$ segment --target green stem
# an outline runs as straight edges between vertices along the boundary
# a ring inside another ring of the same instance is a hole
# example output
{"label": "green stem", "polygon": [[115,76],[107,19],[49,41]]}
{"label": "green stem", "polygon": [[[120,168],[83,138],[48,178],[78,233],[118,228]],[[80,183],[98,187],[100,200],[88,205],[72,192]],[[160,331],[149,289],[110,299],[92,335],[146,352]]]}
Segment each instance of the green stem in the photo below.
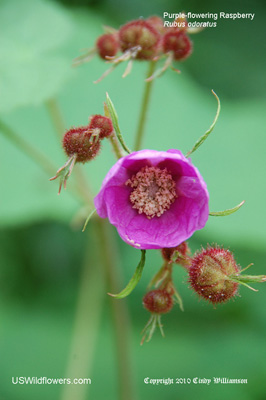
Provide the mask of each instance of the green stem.
{"label": "green stem", "polygon": [[65,131],[65,125],[62,114],[60,108],[56,99],[52,98],[45,102],[45,104],[47,109],[50,117],[52,121],[58,136],[60,140],[62,139],[64,131]]}
{"label": "green stem", "polygon": [[[115,339],[115,346],[117,358],[119,390],[119,400],[133,400],[134,398],[132,391],[133,390],[132,375],[133,377],[130,357],[129,342],[130,322],[125,300],[120,300],[109,298],[114,329]],[[101,252],[102,263],[107,280],[108,291],[116,293],[120,286],[120,280],[117,275],[117,263],[114,251],[115,245],[114,247],[113,233],[110,226],[104,220],[97,218],[95,222],[97,228],[99,244]]]}
{"label": "green stem", "polygon": [[48,175],[53,175],[57,169],[55,165],[40,151],[28,142],[23,138],[18,135],[15,131],[2,121],[0,119],[0,129],[3,135],[10,141],[19,149],[25,153],[37,164],[43,169],[45,173],[48,173]]}
{"label": "green stem", "polygon": [[[38,149],[36,148],[30,143],[23,138],[18,135],[15,131],[2,121],[0,119],[0,130],[4,136],[16,146],[20,150],[36,163],[36,164],[40,166],[43,171],[49,176],[53,176],[58,168]],[[91,207],[93,203],[88,196],[87,190],[86,192],[83,186],[79,183],[76,187],[74,192],[74,187],[69,185],[70,193],[81,200],[82,203],[88,204],[89,203]]]}
{"label": "green stem", "polygon": [[[136,151],[140,150],[142,142],[147,115],[148,108],[150,100],[151,92],[154,80],[150,80],[152,81],[145,82],[145,87],[143,96],[142,101],[141,110],[139,120],[136,137],[134,150]],[[148,73],[147,74],[147,78],[151,76],[154,72],[156,63],[157,62],[151,61],[149,65]]]}
{"label": "green stem", "polygon": [[[88,243],[83,266],[80,278],[80,286],[78,294],[77,304],[71,346],[68,359],[68,364],[65,376],[71,379],[80,378],[90,378],[92,369],[96,345],[99,334],[100,324],[106,290],[104,282],[103,272],[98,264],[99,255],[92,250],[96,247],[97,243],[92,243],[93,238],[92,235],[87,239],[91,241]],[[90,385],[63,385],[61,400],[83,400],[87,399],[87,391]]]}
{"label": "green stem", "polygon": [[124,155],[120,146],[117,138],[115,134],[112,134],[109,139],[111,143],[113,150],[117,159],[119,159],[123,157]]}

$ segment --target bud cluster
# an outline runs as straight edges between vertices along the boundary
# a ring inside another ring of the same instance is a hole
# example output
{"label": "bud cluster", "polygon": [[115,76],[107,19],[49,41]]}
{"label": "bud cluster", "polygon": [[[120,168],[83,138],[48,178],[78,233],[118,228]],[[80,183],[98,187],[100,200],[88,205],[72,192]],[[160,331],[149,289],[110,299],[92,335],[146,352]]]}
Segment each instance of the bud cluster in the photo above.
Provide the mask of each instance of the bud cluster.
{"label": "bud cluster", "polygon": [[175,288],[172,278],[172,271],[174,264],[178,264],[186,268],[189,276],[188,280],[192,289],[201,297],[215,305],[219,303],[224,303],[237,295],[240,284],[244,285],[255,291],[248,283],[266,282],[266,275],[260,275],[256,276],[250,275],[244,275],[241,273],[252,265],[251,264],[243,270],[236,263],[233,254],[227,249],[222,248],[218,246],[212,247],[208,246],[207,248],[195,253],[194,256],[190,256],[190,250],[186,241],[173,248],[164,248],[160,250],[164,261],[163,266],[151,281],[149,287],[154,285],[155,289],[147,292],[143,298],[143,307],[152,314],[143,331],[144,335],[141,342],[143,344],[147,336],[147,341],[150,340],[156,328],[159,327],[162,335],[164,336],[161,321],[161,315],[170,312],[175,302],[179,303],[180,308],[183,312],[183,306],[181,297]]}
{"label": "bud cluster", "polygon": [[68,130],[64,135],[62,142],[62,146],[66,154],[69,158],[65,164],[59,169],[54,177],[50,178],[50,181],[60,177],[59,194],[63,183],[66,188],[66,182],[72,171],[75,163],[85,163],[95,158],[99,153],[101,146],[101,140],[112,135],[113,131],[113,126],[110,118],[100,115],[93,115],[90,119],[88,126],[74,127]]}
{"label": "bud cluster", "polygon": [[164,21],[159,17],[153,16],[145,19],[134,20],[120,27],[119,32],[116,31],[112,34],[107,34],[103,35],[97,40],[96,45],[98,50],[98,54],[103,58],[108,59],[116,54],[120,48],[122,53],[137,47],[139,48],[135,57],[136,59],[143,60],[152,60],[156,57],[169,52],[173,52],[175,61],[184,59],[190,55],[192,48],[191,42],[187,34],[187,28],[186,24],[178,24],[174,27],[169,28],[164,26]]}
{"label": "bud cluster", "polygon": [[[192,52],[192,43],[188,35],[193,29],[187,27],[187,20],[178,21],[173,27],[165,27],[163,19],[157,16],[152,16],[146,19],[140,19],[131,21],[123,25],[117,30],[113,28],[107,27],[106,32],[97,39],[95,44],[95,48],[90,50],[87,54],[76,59],[75,65],[90,60],[92,55],[96,53],[101,58],[113,64],[112,68],[104,73],[104,74],[97,82],[98,82],[110,72],[112,71],[113,67],[121,62],[135,59],[140,60],[145,60],[156,61],[162,57],[166,57],[166,66],[162,68],[164,72],[170,66],[172,61],[181,61],[186,59]],[[129,73],[127,70],[123,76],[125,76]],[[122,53],[117,56],[118,51]],[[131,65],[128,69],[130,71]]]}
{"label": "bud cluster", "polygon": [[113,128],[111,120],[107,117],[100,115],[95,115],[90,118],[90,124],[82,127],[72,128],[65,133],[62,144],[64,150],[69,157],[76,155],[76,162],[80,162],[84,163],[93,159],[99,152],[101,143],[99,142],[103,139],[110,136],[113,132]]}
{"label": "bud cluster", "polygon": [[179,304],[181,310],[183,311],[183,305],[182,300],[174,285],[172,278],[172,272],[174,263],[179,264],[187,268],[190,264],[190,256],[189,258],[190,251],[186,241],[173,248],[164,248],[160,250],[164,261],[163,265],[157,274],[152,279],[149,286],[155,286],[155,289],[147,292],[143,298],[143,305],[145,309],[151,313],[151,316],[143,331],[144,335],[141,344],[142,344],[148,335],[147,341],[151,340],[151,338],[157,325],[160,329],[162,336],[164,336],[161,321],[161,315],[170,312],[175,302]]}

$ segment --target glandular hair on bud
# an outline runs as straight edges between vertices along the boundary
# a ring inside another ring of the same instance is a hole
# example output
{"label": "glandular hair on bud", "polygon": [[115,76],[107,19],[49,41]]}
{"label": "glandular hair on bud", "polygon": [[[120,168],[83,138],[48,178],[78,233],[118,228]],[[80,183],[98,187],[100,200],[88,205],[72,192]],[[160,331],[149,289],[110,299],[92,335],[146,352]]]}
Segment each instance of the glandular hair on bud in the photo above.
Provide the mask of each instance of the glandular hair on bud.
{"label": "glandular hair on bud", "polygon": [[193,257],[189,271],[189,281],[193,289],[202,297],[213,303],[217,303],[224,302],[236,295],[238,288],[238,283],[230,279],[230,276],[233,276],[239,272],[239,269],[232,254],[229,250],[217,247],[208,247],[205,251],[204,249],[199,253],[198,253]]}
{"label": "glandular hair on bud", "polygon": [[114,57],[118,51],[119,49],[119,45],[118,36],[115,32],[114,34],[104,34],[99,37],[96,42],[96,47],[98,55],[103,59],[108,59],[108,57]]}
{"label": "glandular hair on bud", "polygon": [[173,305],[173,299],[170,293],[169,294],[166,290],[162,290],[159,289],[150,291],[144,296],[143,301],[143,305],[149,312],[157,314],[162,314],[167,313],[172,309]]}
{"label": "glandular hair on bud", "polygon": [[192,51],[192,43],[189,38],[184,31],[180,30],[170,30],[170,31],[166,33],[163,37],[162,42],[163,52],[165,53],[172,52],[174,60],[178,60],[177,61],[186,59],[191,53]]}
{"label": "glandular hair on bud", "polygon": [[164,22],[162,18],[157,16],[152,16],[146,19],[146,20],[151,26],[157,30],[160,35],[164,34],[165,33]]}
{"label": "glandular hair on bud", "polygon": [[91,160],[99,153],[100,147],[100,140],[95,140],[92,134],[91,130],[89,126],[78,127],[72,128],[65,133],[62,144],[64,150],[69,157],[76,155],[76,162],[84,163]]}
{"label": "glandular hair on bud", "polygon": [[152,24],[145,20],[141,19],[132,21],[122,26],[119,31],[119,37],[121,50],[124,52],[138,46],[141,47],[136,56],[136,59],[150,60],[156,55],[158,48],[160,38],[160,34],[157,30]]}
{"label": "glandular hair on bud", "polygon": [[113,127],[111,119],[107,117],[100,115],[92,115],[90,119],[89,127],[91,130],[98,129],[100,130],[99,137],[101,139],[108,137],[112,134],[113,130]]}

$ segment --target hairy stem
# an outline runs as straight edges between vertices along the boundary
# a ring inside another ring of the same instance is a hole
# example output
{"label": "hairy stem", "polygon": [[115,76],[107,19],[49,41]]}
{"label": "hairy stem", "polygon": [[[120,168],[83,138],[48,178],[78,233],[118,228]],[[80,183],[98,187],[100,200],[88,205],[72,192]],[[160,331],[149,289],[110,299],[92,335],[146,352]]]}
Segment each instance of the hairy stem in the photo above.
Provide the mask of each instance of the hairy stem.
{"label": "hairy stem", "polygon": [[111,143],[113,150],[117,159],[120,159],[124,155],[121,148],[117,138],[115,135],[116,134],[112,134],[109,139]]}
{"label": "hairy stem", "polygon": [[52,98],[45,102],[45,104],[47,109],[50,117],[52,121],[59,139],[61,140],[63,136],[65,129],[65,125],[61,111],[61,110],[58,103],[56,99]]}
{"label": "hairy stem", "polygon": [[[58,168],[44,154],[38,149],[26,140],[19,135],[11,128],[7,124],[0,120],[0,132],[20,150],[36,163],[48,176],[52,176]],[[87,190],[85,193],[84,187],[79,182],[75,187],[70,185],[69,188],[69,192],[75,197],[79,199],[83,205],[89,203],[92,207],[92,200],[88,195]]]}
{"label": "hairy stem", "polygon": [[5,137],[10,141],[19,149],[26,154],[37,164],[49,175],[53,175],[56,170],[56,167],[44,154],[23,138],[18,135],[15,131],[2,121],[0,121],[0,130]]}
{"label": "hairy stem", "polygon": [[[111,314],[113,322],[115,339],[115,345],[117,360],[119,387],[119,400],[132,400],[135,398],[132,392],[133,387],[132,380],[132,373],[131,360],[129,347],[129,340],[130,322],[125,300],[110,299]],[[98,219],[95,222],[97,228],[99,244],[101,249],[102,263],[107,280],[108,291],[116,293],[121,286],[119,283],[117,272],[117,264],[114,249],[115,248],[111,228],[104,220]]]}
{"label": "hairy stem", "polygon": [[[92,236],[87,236],[90,241],[87,246],[83,266],[81,271],[80,282],[72,337],[72,341],[69,354],[66,376],[72,380],[76,378],[90,378],[93,365],[95,349],[97,344],[98,334],[100,327],[100,321],[103,309],[104,301],[106,290],[104,282],[103,272],[99,266],[99,253],[92,250],[98,245]],[[61,396],[61,400],[84,400],[88,399],[87,394],[90,385],[86,384],[75,385],[75,384],[63,385]]]}
{"label": "hairy stem", "polygon": [[[147,117],[147,113],[151,95],[151,91],[153,84],[154,80],[150,80],[152,81],[145,82],[145,87],[142,100],[141,108],[138,125],[136,137],[135,142],[135,148],[134,146],[135,151],[136,151],[140,150],[144,133],[145,125]],[[151,61],[149,65],[148,73],[147,74],[147,78],[151,76],[154,72],[156,63],[157,62]]]}

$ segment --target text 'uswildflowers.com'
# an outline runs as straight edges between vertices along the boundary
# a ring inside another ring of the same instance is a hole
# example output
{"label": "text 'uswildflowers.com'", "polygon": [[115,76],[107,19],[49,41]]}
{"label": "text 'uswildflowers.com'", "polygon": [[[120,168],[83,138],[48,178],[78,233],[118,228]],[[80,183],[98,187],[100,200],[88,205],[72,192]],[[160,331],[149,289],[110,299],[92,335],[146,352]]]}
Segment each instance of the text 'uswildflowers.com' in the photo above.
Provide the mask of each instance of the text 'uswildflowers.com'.
{"label": "text 'uswildflowers.com'", "polygon": [[67,384],[68,385],[75,384],[73,385],[91,384],[91,379],[89,378],[72,378],[74,379],[68,378],[58,378],[38,377],[12,377],[12,384],[18,384],[22,385],[27,384],[25,385],[46,384],[51,385],[56,384],[63,385]]}

